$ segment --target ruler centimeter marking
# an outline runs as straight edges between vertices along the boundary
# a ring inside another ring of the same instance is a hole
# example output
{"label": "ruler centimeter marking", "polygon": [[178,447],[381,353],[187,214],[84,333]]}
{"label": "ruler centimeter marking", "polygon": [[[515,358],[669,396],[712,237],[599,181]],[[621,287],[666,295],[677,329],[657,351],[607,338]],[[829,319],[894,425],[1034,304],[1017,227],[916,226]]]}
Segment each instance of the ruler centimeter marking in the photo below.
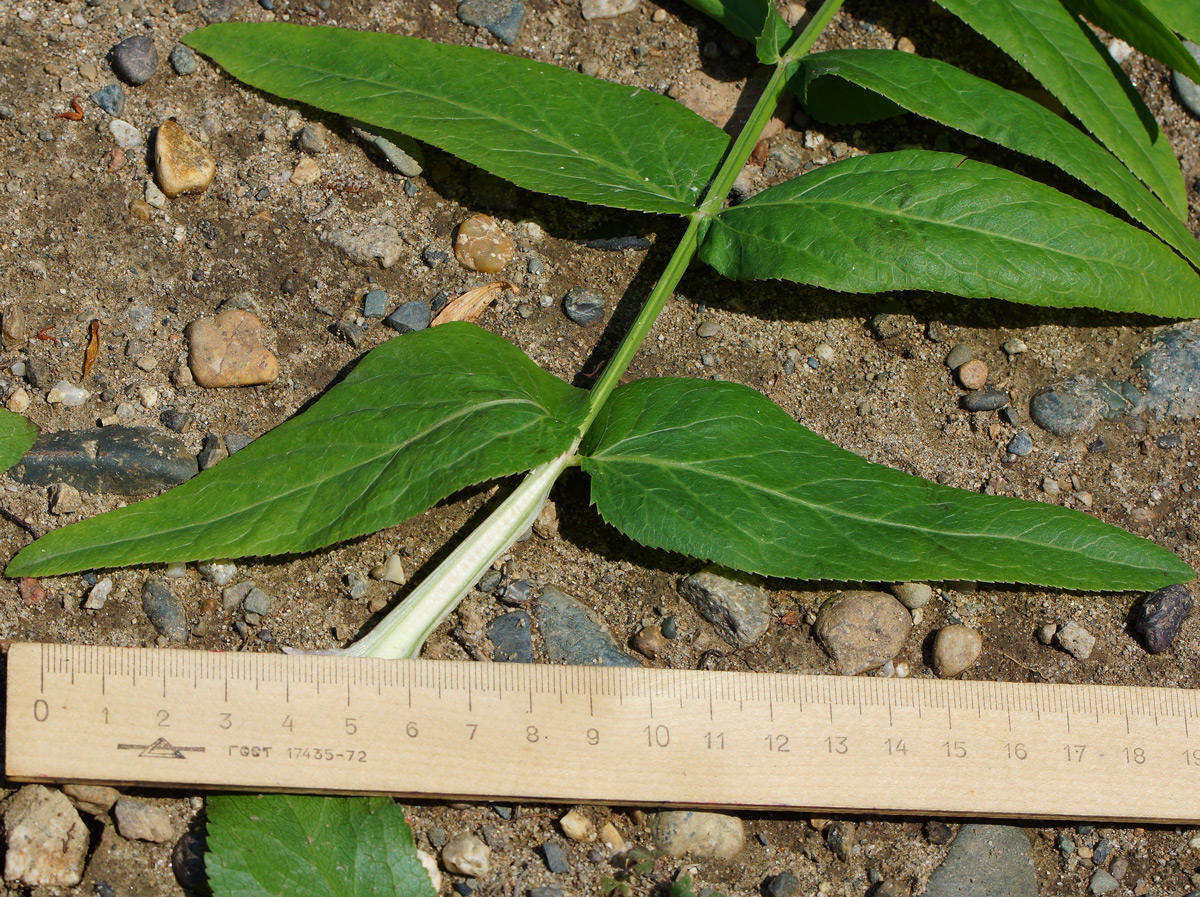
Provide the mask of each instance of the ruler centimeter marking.
{"label": "ruler centimeter marking", "polygon": [[398,794],[513,801],[698,806],[1190,823],[1200,821],[1194,783],[1200,784],[1200,744],[1191,741],[1190,720],[1200,716],[1200,691],[1162,688],[872,678],[673,670],[363,659],[15,643],[7,656],[6,775],[14,780],[172,785],[195,788]]}

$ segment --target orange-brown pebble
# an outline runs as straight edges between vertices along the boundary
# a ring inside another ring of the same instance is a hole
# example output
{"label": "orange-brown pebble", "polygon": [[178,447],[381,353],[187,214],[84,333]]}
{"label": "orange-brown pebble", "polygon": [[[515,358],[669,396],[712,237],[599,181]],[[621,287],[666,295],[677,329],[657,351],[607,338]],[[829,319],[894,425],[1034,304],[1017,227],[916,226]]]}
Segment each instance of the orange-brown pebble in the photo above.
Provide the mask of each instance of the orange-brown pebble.
{"label": "orange-brown pebble", "polygon": [[959,381],[963,388],[970,390],[976,390],[981,389],[986,385],[988,376],[988,368],[985,362],[977,359],[973,359],[958,367],[957,374]]}
{"label": "orange-brown pebble", "polygon": [[474,215],[460,224],[455,243],[455,256],[464,267],[484,273],[495,273],[500,271],[511,261],[515,248],[513,242],[489,215]]}
{"label": "orange-brown pebble", "polygon": [[153,209],[148,202],[140,198],[133,201],[130,205],[130,213],[132,217],[142,221],[149,221],[153,213]]}
{"label": "orange-brown pebble", "polygon": [[206,148],[173,119],[169,119],[159,127],[155,143],[155,171],[159,187],[166,196],[172,198],[184,193],[201,193],[210,185],[215,171],[215,161]]}

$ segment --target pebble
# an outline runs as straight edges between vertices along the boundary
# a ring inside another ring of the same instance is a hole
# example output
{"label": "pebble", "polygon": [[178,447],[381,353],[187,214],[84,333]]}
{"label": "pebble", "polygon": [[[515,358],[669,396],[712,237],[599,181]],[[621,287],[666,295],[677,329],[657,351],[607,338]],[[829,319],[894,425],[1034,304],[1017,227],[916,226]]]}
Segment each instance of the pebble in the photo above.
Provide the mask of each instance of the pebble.
{"label": "pebble", "polygon": [[431,269],[435,269],[439,267],[449,259],[449,254],[430,245],[422,249],[422,260],[425,265]]}
{"label": "pebble", "polygon": [[1134,366],[1146,379],[1148,390],[1143,402],[1146,409],[1158,416],[1164,415],[1184,420],[1193,420],[1200,416],[1200,322],[1191,322],[1173,326],[1157,333],[1151,340],[1150,348],[1133,362]]}
{"label": "pebble", "polygon": [[208,894],[208,880],[205,867],[206,841],[203,831],[197,830],[189,830],[180,837],[172,849],[171,864],[176,880],[187,894]]}
{"label": "pebble", "polygon": [[108,812],[120,797],[118,790],[109,786],[85,784],[64,784],[62,788],[63,793],[71,800],[74,806],[82,812],[92,816],[99,816]]}
{"label": "pebble", "polygon": [[184,610],[178,599],[164,580],[152,577],[146,580],[143,586],[141,596],[143,611],[156,630],[172,641],[185,644],[189,636],[189,628]]}
{"label": "pebble", "polygon": [[1164,652],[1170,648],[1181,627],[1194,608],[1194,600],[1191,590],[1184,583],[1168,586],[1145,595],[1135,603],[1130,616],[1129,624],[1130,632],[1149,653],[1156,654]]}
{"label": "pebble", "polygon": [[841,675],[853,675],[878,668],[894,658],[902,648],[912,626],[912,617],[901,603],[886,593],[867,591],[847,591],[827,599],[820,608],[813,631],[817,639],[834,660]]}
{"label": "pebble", "polygon": [[834,821],[826,825],[822,831],[822,836],[830,850],[837,859],[843,862],[849,862],[853,856],[856,828],[855,823],[848,821]]}
{"label": "pebble", "polygon": [[7,845],[4,863],[5,881],[18,882],[30,887],[73,887],[81,882],[89,843],[89,832],[78,812],[63,793],[32,783],[23,787],[4,804],[4,823]]}
{"label": "pebble", "polygon": [[115,804],[114,815],[117,829],[120,835],[126,839],[162,843],[174,840],[175,836],[170,817],[166,811],[158,807],[137,800],[122,798]]}
{"label": "pebble", "polygon": [[[627,236],[605,237],[582,240],[578,242],[584,247],[603,251],[623,251],[627,250],[640,251],[648,250],[653,244],[649,238],[635,235],[625,235]],[[540,237],[534,242],[540,242]]]}
{"label": "pebble", "polygon": [[563,302],[564,311],[568,318],[580,325],[586,325],[602,321],[605,314],[605,300],[601,293],[593,289],[582,287],[574,287],[565,294]]}
{"label": "pebble", "polygon": [[371,569],[369,574],[372,579],[379,580],[401,585],[407,581],[402,560],[399,555],[393,553],[388,556],[383,563]]}
{"label": "pebble", "polygon": [[1107,894],[1119,889],[1121,887],[1120,882],[1107,871],[1103,869],[1097,869],[1093,873],[1089,881],[1088,889],[1090,894],[1097,895]]}
{"label": "pebble", "polygon": [[200,575],[205,581],[220,587],[224,587],[234,580],[238,569],[235,563],[229,560],[210,560],[197,563],[197,569]]}
{"label": "pebble", "polygon": [[873,316],[870,320],[869,325],[876,338],[880,340],[886,340],[901,333],[903,329],[901,318],[893,313],[882,312]]}
{"label": "pebble", "polygon": [[678,635],[678,623],[677,618],[673,615],[669,615],[663,619],[660,630],[664,638],[670,640],[674,640]]}
{"label": "pebble", "polygon": [[936,633],[932,648],[931,668],[938,677],[948,679],[957,676],[975,663],[982,653],[983,641],[979,632],[964,625],[955,624],[943,627]]}
{"label": "pebble", "polygon": [[[202,17],[209,23],[221,22],[229,20],[245,0],[206,0],[204,7],[201,11]],[[328,0],[318,0],[319,6]]]}
{"label": "pebble", "polygon": [[256,587],[252,587],[246,595],[242,603],[243,610],[249,614],[256,614],[260,616],[265,616],[270,613],[271,601],[269,595],[262,590]]}
{"label": "pebble", "polygon": [[1027,431],[1021,430],[1012,437],[1006,447],[1007,452],[1018,457],[1025,457],[1032,453],[1034,446],[1032,438]]}
{"label": "pebble", "polygon": [[1087,660],[1091,655],[1097,639],[1084,627],[1075,621],[1069,621],[1059,626],[1053,637],[1053,643],[1058,647],[1079,660]]}
{"label": "pebble", "polygon": [[330,330],[333,334],[354,348],[360,348],[365,338],[365,332],[363,328],[356,323],[349,321],[340,321],[330,326]]}
{"label": "pebble", "polygon": [[944,363],[950,370],[955,371],[961,366],[975,358],[975,350],[969,346],[959,344],[952,347],[945,358]]}
{"label": "pebble", "polygon": [[[1182,74],[1172,71],[1173,83],[1181,101],[1192,115],[1200,118],[1200,86]],[[1200,46],[1188,40],[1183,40],[1184,45],[1194,57],[1200,60]]]}
{"label": "pebble", "polygon": [[661,627],[657,625],[648,625],[639,630],[632,640],[631,645],[635,650],[647,657],[652,659],[658,655],[662,648],[663,633]]}
{"label": "pebble", "polygon": [[569,873],[571,869],[570,863],[561,845],[556,842],[548,841],[543,844],[541,849],[548,869],[552,874],[560,875]]}
{"label": "pebble", "polygon": [[88,391],[65,380],[61,380],[56,382],[52,388],[47,392],[46,401],[50,404],[61,404],[65,407],[77,407],[85,404],[90,396]]}
{"label": "pebble", "polygon": [[169,119],[158,127],[154,150],[155,174],[159,186],[165,195],[172,198],[182,194],[194,194],[204,192],[212,181],[215,171],[215,160],[205,147],[173,119]]}
{"label": "pebble", "polygon": [[334,228],[323,232],[320,237],[321,241],[341,250],[354,261],[363,264],[371,263],[377,260],[383,269],[389,268],[397,262],[404,248],[404,244],[398,229],[389,225],[374,225],[353,232]]}
{"label": "pebble", "polygon": [[174,71],[180,75],[190,75],[197,71],[197,60],[190,48],[182,44],[177,44],[169,55],[169,61]]}
{"label": "pebble", "polygon": [[721,332],[721,328],[716,322],[710,321],[704,321],[699,326],[696,332],[698,337],[705,339],[717,337]]}
{"label": "pebble", "polygon": [[197,457],[198,465],[201,470],[206,470],[212,467],[229,456],[228,451],[220,437],[214,434],[206,434],[200,453]]}
{"label": "pebble", "polygon": [[620,854],[625,852],[627,848],[626,841],[611,821],[606,821],[599,831],[598,837],[600,842],[614,854]]}
{"label": "pebble", "polygon": [[931,844],[938,845],[949,843],[954,833],[953,828],[946,823],[938,820],[928,820],[923,827],[923,832],[926,838]]}
{"label": "pebble", "polygon": [[228,309],[211,318],[201,318],[191,323],[187,330],[189,345],[189,367],[197,385],[209,388],[221,388],[273,383],[279,377],[279,364],[273,353],[261,344],[262,323],[253,313],[240,309]]}
{"label": "pebble", "polygon": [[151,37],[144,35],[136,35],[125,39],[114,46],[110,52],[110,62],[113,70],[117,77],[129,84],[136,86],[147,82],[155,71],[158,63],[158,53]]}
{"label": "pebble", "polygon": [[290,182],[298,186],[308,186],[318,181],[323,173],[320,167],[312,158],[304,157],[297,163],[290,176]]}
{"label": "pebble", "polygon": [[384,324],[400,333],[414,332],[426,329],[430,326],[432,319],[432,309],[430,303],[422,300],[414,300],[403,303],[384,320]]}
{"label": "pebble", "polygon": [[1101,378],[1091,374],[1081,374],[1060,381],[1035,393],[1030,402],[1030,415],[1038,426],[1060,437],[1088,432],[1095,427],[1101,418],[1112,419],[1134,408],[1141,400],[1140,392],[1133,385],[1123,381]]}
{"label": "pebble", "polygon": [[734,578],[734,572],[717,567],[708,567],[689,576],[679,584],[680,594],[714,627],[723,640],[736,647],[746,647],[756,642],[767,632],[770,621],[770,594],[744,577]]}
{"label": "pebble", "polygon": [[57,515],[64,515],[76,513],[82,508],[82,500],[79,490],[72,485],[65,483],[56,483],[49,488],[49,505],[51,512]]}
{"label": "pebble", "polygon": [[28,392],[22,387],[18,387],[9,397],[6,403],[6,407],[8,410],[18,414],[24,413],[28,409],[31,402],[31,398]]}
{"label": "pebble", "polygon": [[636,667],[640,666],[637,660],[623,651],[606,626],[594,621],[584,605],[554,586],[543,588],[534,608],[547,657],[550,662],[571,665],[598,665]]}
{"label": "pebble", "polygon": [[324,154],[328,149],[328,140],[327,133],[323,127],[315,124],[306,124],[299,132],[296,137],[296,147],[302,152],[313,154]]}
{"label": "pebble", "polygon": [[766,882],[763,889],[765,897],[792,897],[800,892],[800,882],[796,875],[789,870],[770,877]]}
{"label": "pebble", "polygon": [[960,401],[961,406],[966,410],[974,412],[985,412],[999,410],[1009,405],[1010,397],[1007,392],[994,388],[984,388],[962,397]]}
{"label": "pebble", "polygon": [[986,385],[988,376],[988,368],[986,363],[978,359],[971,359],[957,368],[956,373],[960,384],[964,389],[973,390],[980,390]]}
{"label": "pebble", "polygon": [[1021,338],[1011,338],[1002,343],[1001,348],[1010,358],[1028,351],[1028,346]]}
{"label": "pebble", "polygon": [[376,289],[368,291],[363,298],[363,316],[369,318],[382,318],[386,313],[388,302],[388,297],[385,291]]}
{"label": "pebble", "polygon": [[498,600],[505,605],[515,607],[525,605],[532,599],[533,585],[530,581],[522,579],[510,580],[503,588],[497,589],[495,593]]}
{"label": "pebble", "polygon": [[563,834],[572,841],[581,842],[592,840],[594,834],[591,822],[587,816],[576,809],[571,809],[559,821]]}
{"label": "pebble", "polygon": [[540,886],[529,889],[528,893],[529,897],[564,897],[562,889],[557,885],[551,885],[547,886]]}
{"label": "pebble", "polygon": [[662,811],[655,815],[653,826],[653,837],[655,845],[664,855],[676,857],[687,855],[707,859],[731,860],[743,849],[745,835],[741,819],[723,814],[691,810]]}
{"label": "pebble", "polygon": [[254,441],[252,437],[238,434],[227,434],[225,438],[225,443],[230,454],[234,454],[249,445]]}
{"label": "pebble", "polygon": [[526,663],[534,663],[531,635],[531,618],[525,610],[515,610],[498,616],[488,623],[486,633],[493,646],[492,659],[497,662]]}
{"label": "pebble", "polygon": [[113,589],[113,582],[111,578],[105,577],[99,581],[89,590],[88,595],[83,605],[84,609],[91,610],[98,610],[103,608]]}
{"label": "pebble", "polygon": [[120,117],[125,107],[126,97],[122,87],[119,83],[112,83],[94,92],[91,96],[93,102],[104,111],[115,117]]}
{"label": "pebble", "polygon": [[122,149],[132,149],[143,145],[144,139],[140,131],[133,125],[121,119],[110,119],[108,126],[111,134]]}
{"label": "pebble", "polygon": [[911,611],[925,606],[933,598],[933,590],[927,583],[894,583],[884,587]]}
{"label": "pebble", "polygon": [[924,897],[1040,897],[1037,877],[1030,855],[1029,839],[1019,827],[1002,825],[964,824],[960,828],[943,861],[930,878]]}
{"label": "pebble", "polygon": [[[353,124],[352,131],[361,139],[374,146],[382,153],[389,164],[401,174],[409,178],[418,177],[422,172],[422,164],[418,160],[424,158],[419,144],[415,141],[392,132],[395,138],[405,143],[405,149],[401,149],[396,143],[384,136]],[[405,194],[410,197],[416,196],[417,191],[416,184],[410,180],[406,180],[404,187]]]}
{"label": "pebble", "polygon": [[504,44],[511,46],[517,44],[526,16],[526,11],[523,0],[460,0],[457,9],[457,17],[463,24],[484,28]]}
{"label": "pebble", "polygon": [[443,866],[449,872],[470,877],[479,877],[489,873],[491,848],[474,835],[463,833],[455,836],[448,841],[442,849],[441,856]]}
{"label": "pebble", "polygon": [[132,495],[161,491],[188,480],[198,472],[195,459],[179,436],[146,428],[114,426],[94,429],[69,430],[40,434],[31,449],[12,472],[14,478],[27,485],[49,485],[60,482],[67,483],[84,492]]}
{"label": "pebble", "polygon": [[1039,642],[1045,645],[1051,645],[1058,628],[1056,624],[1044,624],[1035,629],[1035,635]]}
{"label": "pebble", "polygon": [[468,218],[459,225],[455,240],[454,253],[459,262],[468,269],[485,273],[498,273],[512,260],[515,249],[513,242],[490,216],[480,214]]}

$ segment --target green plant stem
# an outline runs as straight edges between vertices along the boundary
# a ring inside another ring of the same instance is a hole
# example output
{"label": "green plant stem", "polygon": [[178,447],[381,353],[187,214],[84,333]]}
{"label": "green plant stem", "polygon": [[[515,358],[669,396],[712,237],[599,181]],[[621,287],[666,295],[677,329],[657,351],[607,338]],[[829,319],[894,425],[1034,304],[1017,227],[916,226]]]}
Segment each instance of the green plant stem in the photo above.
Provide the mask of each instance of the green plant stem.
{"label": "green plant stem", "polygon": [[[514,493],[461,543],[400,605],[391,611],[372,632],[348,648],[330,653],[395,659],[416,657],[430,634],[446,618],[494,561],[503,555],[536,518],[559,474],[577,462],[574,446],[558,458],[531,471]],[[689,215],[685,232],[633,324],[589,394],[589,410],[580,430],[581,435],[587,432],[655,324],[657,318],[694,257],[708,221],[720,210],[779,102],[795,62],[806,54],[844,0],[827,0],[805,29],[788,44],[745,124],[730,147],[695,212]]]}

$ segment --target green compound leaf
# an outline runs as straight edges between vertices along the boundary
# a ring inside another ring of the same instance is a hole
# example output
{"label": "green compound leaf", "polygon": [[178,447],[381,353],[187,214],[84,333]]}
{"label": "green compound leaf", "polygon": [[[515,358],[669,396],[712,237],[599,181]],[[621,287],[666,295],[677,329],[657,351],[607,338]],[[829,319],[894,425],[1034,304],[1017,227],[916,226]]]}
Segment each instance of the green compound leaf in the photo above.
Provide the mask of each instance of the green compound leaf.
{"label": "green compound leaf", "polygon": [[1187,218],[1187,198],[1179,166],[1169,142],[1122,71],[1092,31],[1056,0],[937,0],[941,4],[1012,57],[1065,105],[1093,135],[1121,160],[1181,219]]}
{"label": "green compound leaf", "polygon": [[209,470],[164,495],[50,532],[16,555],[5,573],[10,576],[35,576],[134,564],[267,555],[308,551],[400,523],[456,491],[482,481],[530,469],[570,448],[586,411],[586,394],[543,371],[507,341],[471,324],[453,323],[392,339],[373,351],[339,384],[308,409]]}
{"label": "green compound leaf", "polygon": [[735,35],[755,44],[757,57],[761,63],[772,64],[778,61],[780,51],[792,34],[788,25],[769,0],[686,0],[689,5],[717,21]]}
{"label": "green compound leaf", "polygon": [[844,123],[847,110],[860,110],[871,105],[857,101],[860,95],[873,99],[885,118],[901,107],[932,120],[1053,164],[1107,197],[1200,267],[1200,246],[1182,221],[1175,217],[1118,160],[1087,135],[1031,99],[940,61],[891,50],[840,50],[806,56],[790,85],[811,113],[825,122]]}
{"label": "green compound leaf", "polygon": [[829,165],[765,191],[715,216],[700,246],[700,258],[726,276],[739,279],[781,278],[852,293],[923,288],[976,299],[991,297],[1037,305],[1060,307],[1083,306],[1184,318],[1200,316],[1200,281],[1191,267],[1153,236],[1060,192],[1007,171],[950,154],[912,151],[856,157]]}
{"label": "green compound leaf", "polygon": [[1083,514],[1050,505],[978,494],[942,486],[861,459],[807,430],[761,394],[739,384],[683,379],[644,379],[617,388],[584,440],[582,467],[592,475],[592,498],[605,520],[643,544],[707,559],[744,571],[791,578],[851,581],[949,579],[1019,582],[1089,590],[1153,589],[1194,578],[1192,569],[1164,548]]}
{"label": "green compound leaf", "polygon": [[1194,41],[1200,40],[1200,4],[1192,0],[1141,0],[1144,6],[1175,32]]}
{"label": "green compound leaf", "polygon": [[12,468],[31,447],[37,438],[38,430],[35,424],[23,416],[0,408],[0,474]]}
{"label": "green compound leaf", "polygon": [[207,801],[209,851],[205,864],[214,897],[378,897],[385,894],[400,897],[436,897],[430,877],[418,858],[412,834],[401,807],[388,798],[337,798],[280,794],[274,795],[217,795]]}
{"label": "green compound leaf", "polygon": [[[1200,66],[1164,21],[1139,0],[1064,0],[1066,6],[1074,12],[1113,35],[1122,39],[1140,51],[1181,72],[1193,81],[1200,81]],[[1194,0],[1175,0],[1180,5],[1195,5]]]}
{"label": "green compound leaf", "polygon": [[277,23],[223,23],[192,32],[184,41],[248,84],[279,96],[402,133],[438,147],[526,189],[599,205],[650,212],[691,213],[730,142],[720,129],[674,101],[647,90],[609,83],[553,66],[477,48],[438,44],[407,36]]}

